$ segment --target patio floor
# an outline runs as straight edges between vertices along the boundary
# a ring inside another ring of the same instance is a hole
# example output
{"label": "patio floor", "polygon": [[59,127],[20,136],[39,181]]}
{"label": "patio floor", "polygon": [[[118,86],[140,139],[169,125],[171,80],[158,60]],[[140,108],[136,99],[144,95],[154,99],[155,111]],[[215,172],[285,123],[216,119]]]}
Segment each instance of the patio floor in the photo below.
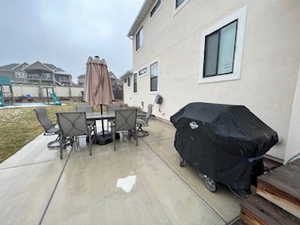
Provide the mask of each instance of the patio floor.
{"label": "patio floor", "polygon": [[[41,224],[96,225],[143,225],[166,224],[179,225],[192,224],[211,225],[228,224],[238,216],[240,211],[239,200],[225,188],[221,187],[215,195],[206,190],[201,180],[194,170],[188,167],[184,168],[179,168],[179,158],[173,146],[175,130],[172,126],[157,120],[151,120],[150,125],[147,129],[151,134],[147,137],[139,139],[139,146],[135,146],[134,141],[119,142],[115,153],[112,144],[104,146],[93,145],[93,156],[90,156],[84,147],[79,151],[67,152],[63,160],[59,160],[58,151],[54,150],[47,150],[46,144],[55,137],[39,136],[17,153],[0,165],[0,220],[2,225],[36,225]],[[118,181],[127,181],[123,187],[117,187]]]}

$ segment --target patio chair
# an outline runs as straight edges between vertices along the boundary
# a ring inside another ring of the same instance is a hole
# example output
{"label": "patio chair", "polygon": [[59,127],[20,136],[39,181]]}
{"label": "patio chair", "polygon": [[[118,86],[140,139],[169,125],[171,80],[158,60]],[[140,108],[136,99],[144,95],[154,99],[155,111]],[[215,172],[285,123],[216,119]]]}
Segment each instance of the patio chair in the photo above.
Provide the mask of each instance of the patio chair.
{"label": "patio chair", "polygon": [[49,119],[47,111],[45,108],[39,107],[40,108],[35,108],[34,110],[36,114],[36,116],[39,122],[43,128],[44,130],[44,135],[58,135],[58,136],[55,140],[50,142],[47,144],[48,148],[55,148],[60,146],[56,145],[58,146],[54,146],[54,144],[59,142],[60,138],[59,132],[59,128],[57,127],[55,123],[54,123]]}
{"label": "patio chair", "polygon": [[[84,112],[88,113],[93,112],[93,110],[91,106],[87,104],[79,104],[75,106],[76,112]],[[95,130],[96,122],[97,121],[87,121],[89,127],[93,130]]]}
{"label": "patio chair", "polygon": [[107,106],[107,111],[109,112],[118,110],[122,108],[123,107],[119,104],[111,104]]}
{"label": "patio chair", "polygon": [[114,151],[116,151],[116,134],[117,132],[128,131],[129,135],[134,137],[136,141],[136,147],[138,144],[138,140],[136,128],[137,112],[137,110],[133,108],[129,108],[125,109],[120,109],[115,111],[115,121],[112,125],[112,133],[114,145]]}
{"label": "patio chair", "polygon": [[139,115],[137,121],[137,133],[139,137],[149,136],[149,132],[144,130],[143,127],[147,127],[152,114],[153,105],[149,103],[147,113],[145,114]]}
{"label": "patio chair", "polygon": [[60,142],[60,159],[63,159],[63,149],[65,149],[67,145],[71,145],[72,149],[79,146],[78,139],[79,136],[88,135],[89,154],[92,155],[92,149],[91,130],[88,125],[87,122],[86,117],[86,113],[84,112],[64,112],[62,113],[56,113],[58,123],[60,130],[61,137]]}

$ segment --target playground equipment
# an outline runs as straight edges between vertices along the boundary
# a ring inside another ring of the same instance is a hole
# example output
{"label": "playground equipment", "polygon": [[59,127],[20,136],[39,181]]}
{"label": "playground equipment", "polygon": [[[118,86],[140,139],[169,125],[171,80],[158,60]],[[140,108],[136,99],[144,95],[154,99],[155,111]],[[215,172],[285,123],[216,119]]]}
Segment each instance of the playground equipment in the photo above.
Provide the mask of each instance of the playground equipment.
{"label": "playground equipment", "polygon": [[50,102],[50,98],[52,100],[52,104],[57,105],[61,105],[61,103],[60,99],[56,94],[54,90],[54,87],[48,86],[50,87],[41,87],[42,92],[43,94],[43,90],[46,90],[46,96],[47,104],[51,104]]}
{"label": "playground equipment", "polygon": [[[5,105],[5,97],[7,97],[9,98],[9,104],[12,105],[13,105],[14,101],[13,92],[11,81],[11,78],[8,76],[0,76],[0,107],[4,107]],[[5,92],[5,88],[3,87],[8,87],[9,91],[7,92]],[[7,93],[10,95],[6,96],[5,96],[6,94]]]}

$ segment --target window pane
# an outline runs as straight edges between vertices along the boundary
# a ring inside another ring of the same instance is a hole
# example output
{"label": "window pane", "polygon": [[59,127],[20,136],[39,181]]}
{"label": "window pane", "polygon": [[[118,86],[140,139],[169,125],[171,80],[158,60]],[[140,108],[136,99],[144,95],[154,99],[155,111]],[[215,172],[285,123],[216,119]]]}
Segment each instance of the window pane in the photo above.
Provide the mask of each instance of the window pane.
{"label": "window pane", "polygon": [[208,77],[214,75],[216,75],[217,71],[218,50],[219,34],[219,32],[216,32],[210,35],[205,38],[205,55],[204,64],[205,62],[204,69],[204,77]]}
{"label": "window pane", "polygon": [[176,0],[176,8],[180,6],[185,0]]}
{"label": "window pane", "polygon": [[143,28],[141,28],[140,31],[140,47],[143,47],[144,37],[143,32]]}
{"label": "window pane", "polygon": [[140,44],[139,31],[136,35],[136,49],[137,51],[140,47]]}
{"label": "window pane", "polygon": [[127,82],[128,87],[130,87],[130,82],[131,80],[129,76]]}
{"label": "window pane", "polygon": [[153,63],[150,67],[150,76],[153,77],[158,76],[159,71],[157,70],[159,70],[157,61],[156,63]]}
{"label": "window pane", "polygon": [[158,89],[158,77],[154,77],[150,78],[151,83],[150,84],[150,91],[157,91]]}
{"label": "window pane", "polygon": [[143,36],[143,27],[137,32],[136,37],[136,50],[137,50],[143,46],[144,37]]}
{"label": "window pane", "polygon": [[150,67],[150,91],[158,91],[158,82],[159,70],[159,66],[158,62],[151,64]]}
{"label": "window pane", "polygon": [[218,74],[232,73],[233,72],[234,60],[235,47],[236,37],[237,25],[237,21],[235,21],[235,22],[221,29],[220,34],[220,40],[219,55],[218,70]]}

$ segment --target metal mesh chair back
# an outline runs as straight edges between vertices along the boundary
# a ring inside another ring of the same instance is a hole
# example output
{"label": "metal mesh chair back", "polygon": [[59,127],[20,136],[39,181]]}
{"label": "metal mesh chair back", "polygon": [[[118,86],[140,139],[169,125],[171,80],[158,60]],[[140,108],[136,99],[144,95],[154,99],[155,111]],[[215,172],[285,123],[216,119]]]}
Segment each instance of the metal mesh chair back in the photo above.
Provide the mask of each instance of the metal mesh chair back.
{"label": "metal mesh chair back", "polygon": [[80,105],[76,105],[76,111],[79,112],[88,112],[86,113],[92,112],[92,107],[90,105],[86,104],[78,104]]}
{"label": "metal mesh chair back", "polygon": [[56,113],[57,118],[59,126],[63,136],[66,137],[72,137],[84,135],[88,135],[88,128],[86,120],[86,113],[84,112],[64,112],[62,113]]}
{"label": "metal mesh chair back", "polygon": [[109,111],[109,112],[118,110],[122,108],[120,104],[111,104],[107,106],[107,111]]}
{"label": "metal mesh chair back", "polygon": [[56,125],[49,119],[47,111],[45,108],[35,108],[34,110],[36,114],[36,116],[39,122],[42,126],[46,133],[50,128],[51,128]]}
{"label": "metal mesh chair back", "polygon": [[151,117],[153,109],[153,105],[151,104],[148,105],[148,110],[147,111],[145,121],[147,125]]}
{"label": "metal mesh chair back", "polygon": [[120,131],[131,130],[136,129],[137,109],[129,108],[127,109],[122,109],[116,110],[115,114],[116,116],[115,123],[115,127],[116,131]]}

